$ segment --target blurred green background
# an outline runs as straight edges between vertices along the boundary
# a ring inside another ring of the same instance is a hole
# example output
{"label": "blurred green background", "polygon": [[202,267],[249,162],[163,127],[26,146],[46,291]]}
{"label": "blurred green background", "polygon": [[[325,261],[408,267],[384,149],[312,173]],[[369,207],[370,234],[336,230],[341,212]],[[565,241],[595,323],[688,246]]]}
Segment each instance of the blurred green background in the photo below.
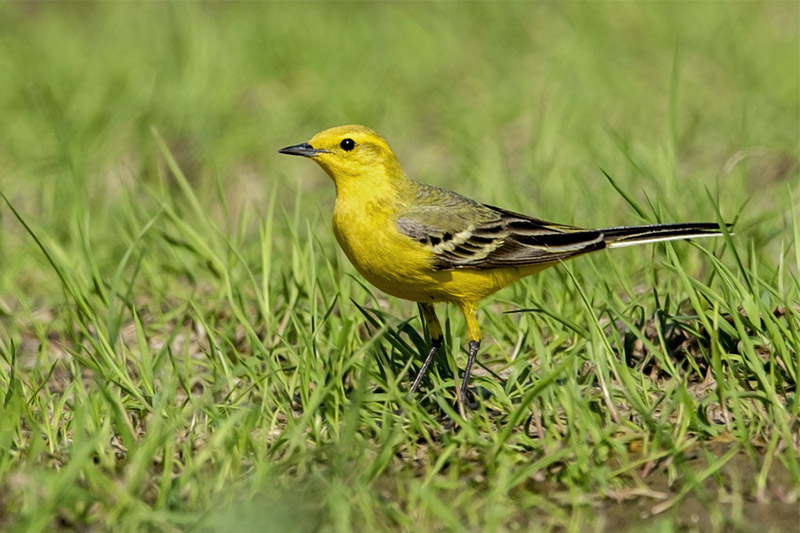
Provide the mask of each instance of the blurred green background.
{"label": "blurred green background", "polygon": [[[386,136],[410,176],[506,208],[581,226],[614,226],[646,221],[715,221],[715,203],[727,221],[738,217],[737,242],[772,289],[751,297],[769,307],[792,291],[790,242],[800,200],[800,5],[796,2],[311,3],[110,3],[0,2],[0,189],[62,269],[58,273],[7,207],[0,203],[0,330],[7,415],[0,422],[0,526],[129,527],[144,523],[169,531],[197,522],[205,509],[233,498],[230,486],[247,480],[270,495],[273,527],[357,529],[363,515],[369,527],[443,528],[538,524],[578,530],[587,525],[561,505],[586,505],[589,494],[630,482],[602,457],[598,468],[550,471],[548,484],[521,491],[515,475],[529,450],[514,443],[476,454],[490,464],[475,466],[473,433],[456,435],[416,466],[404,456],[434,422],[420,418],[399,438],[367,408],[353,417],[372,430],[344,442],[356,460],[339,464],[334,453],[350,396],[334,388],[313,419],[272,416],[273,394],[292,405],[295,380],[323,384],[338,361],[374,348],[351,299],[372,302],[329,231],[335,188],[315,165],[276,153],[330,126],[361,122]],[[650,298],[651,282],[667,295],[667,311],[677,313],[686,295],[676,277],[650,278],[654,253],[620,251],[613,261],[583,259],[575,271],[577,285],[593,290],[588,299],[627,311],[627,297]],[[497,296],[520,307],[544,302],[576,324],[588,322],[570,279],[559,268]],[[540,322],[485,312],[488,354],[502,358],[513,350],[542,354],[544,348],[520,332]],[[164,387],[151,396],[103,386],[86,378],[105,372],[88,347],[99,332],[110,337],[109,357],[135,378]],[[178,365],[153,347],[152,358],[140,363],[150,341],[175,334],[224,339],[201,354],[202,368]],[[600,454],[579,431],[564,446],[532,444],[532,455],[574,447],[579,457]],[[709,260],[688,245],[675,247],[690,278],[708,271]],[[515,490],[491,492],[478,480],[468,490],[459,484],[474,468],[499,486],[501,477]],[[594,437],[617,428],[599,413],[596,418],[576,419]],[[383,309],[404,320],[414,314],[413,304],[378,298]],[[647,210],[640,217],[603,176],[601,168]],[[386,461],[365,481],[350,474],[373,456]],[[71,438],[84,424],[97,451],[85,453]],[[180,449],[174,479],[160,471],[161,459]],[[128,448],[123,462],[107,444],[121,439]],[[553,351],[583,346],[563,334]],[[555,440],[561,427],[545,418],[544,433]],[[548,389],[541,402],[558,406],[558,393]],[[474,434],[493,439],[496,433],[482,425]],[[56,384],[63,370],[72,381],[66,389]],[[309,497],[323,484],[324,505]],[[290,490],[282,482],[294,476],[304,481]],[[159,400],[185,409],[159,411]],[[76,293],[91,304],[76,312]],[[214,527],[223,531],[229,517],[220,515]],[[263,513],[253,520],[255,530],[266,526]],[[178,179],[169,153],[187,179]],[[647,313],[662,306],[647,299]],[[19,375],[31,382],[16,390]]]}
{"label": "blurred green background", "polygon": [[510,207],[585,225],[625,223],[628,213],[597,170],[601,166],[636,192],[646,190],[681,216],[710,216],[689,211],[706,187],[717,193],[727,215],[747,197],[769,210],[796,162],[798,142],[798,6],[794,3],[632,3],[487,3],[383,4],[343,3],[183,4],[6,3],[2,7],[1,166],[4,190],[30,207],[42,224],[56,227],[87,211],[102,220],[124,194],[136,194],[141,184],[153,181],[153,128],[157,128],[180,159],[189,178],[202,191],[219,178],[236,202],[262,206],[273,190],[291,199],[299,187],[306,199],[331,201],[332,193],[319,171],[276,156],[276,148],[305,140],[322,128],[345,123],[363,123],[381,131],[390,141],[412,176]]}

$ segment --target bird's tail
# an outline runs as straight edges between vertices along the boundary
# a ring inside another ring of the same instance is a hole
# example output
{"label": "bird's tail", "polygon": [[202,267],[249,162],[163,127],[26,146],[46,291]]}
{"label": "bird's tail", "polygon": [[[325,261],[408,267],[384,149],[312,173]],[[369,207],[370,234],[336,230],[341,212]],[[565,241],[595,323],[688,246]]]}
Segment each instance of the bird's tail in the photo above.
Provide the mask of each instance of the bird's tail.
{"label": "bird's tail", "polygon": [[[698,238],[702,237],[721,236],[722,232],[719,225],[715,223],[680,223],[676,224],[664,224],[605,228],[600,230],[603,234],[607,248],[615,248],[641,244],[673,240]],[[728,224],[728,228],[733,227]]]}

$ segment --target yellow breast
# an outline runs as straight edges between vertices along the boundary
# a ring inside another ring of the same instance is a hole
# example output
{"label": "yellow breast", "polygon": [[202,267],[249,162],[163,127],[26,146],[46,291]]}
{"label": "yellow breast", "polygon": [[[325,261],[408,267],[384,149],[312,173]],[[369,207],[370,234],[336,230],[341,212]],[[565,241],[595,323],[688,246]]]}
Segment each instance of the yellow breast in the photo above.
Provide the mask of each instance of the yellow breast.
{"label": "yellow breast", "polygon": [[364,203],[355,209],[337,198],[333,219],[333,230],[340,245],[352,264],[369,282],[390,295],[418,302],[475,302],[521,278],[540,271],[550,265],[541,265],[480,270],[473,269],[437,270],[433,267],[433,251],[397,230],[393,214],[376,206],[368,206],[366,213]]}

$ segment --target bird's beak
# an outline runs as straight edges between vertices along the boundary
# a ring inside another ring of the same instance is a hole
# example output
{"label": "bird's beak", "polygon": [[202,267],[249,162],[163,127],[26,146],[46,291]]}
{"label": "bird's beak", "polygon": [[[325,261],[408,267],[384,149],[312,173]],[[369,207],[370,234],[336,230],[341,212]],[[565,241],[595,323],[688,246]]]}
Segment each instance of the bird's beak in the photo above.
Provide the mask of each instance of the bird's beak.
{"label": "bird's beak", "polygon": [[312,157],[321,153],[328,153],[327,150],[313,148],[309,143],[304,143],[300,144],[286,147],[279,150],[279,153],[285,154],[302,156],[307,157]]}

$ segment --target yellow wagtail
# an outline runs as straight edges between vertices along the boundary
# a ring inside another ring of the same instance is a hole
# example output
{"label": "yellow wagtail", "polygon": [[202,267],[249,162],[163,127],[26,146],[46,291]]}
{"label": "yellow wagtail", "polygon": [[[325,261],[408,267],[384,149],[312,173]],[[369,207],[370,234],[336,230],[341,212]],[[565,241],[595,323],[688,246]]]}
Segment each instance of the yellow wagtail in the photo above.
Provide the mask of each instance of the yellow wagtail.
{"label": "yellow wagtail", "polygon": [[317,162],[333,180],[336,187],[333,228],[337,240],[352,264],[371,283],[388,294],[420,303],[422,316],[433,343],[410,389],[411,393],[415,391],[442,341],[442,330],[433,305],[437,302],[457,303],[465,317],[469,342],[469,354],[460,390],[459,400],[466,403],[470,374],[482,339],[476,315],[478,301],[515,281],[576,256],[603,249],[670,240],[720,235],[720,227],[714,223],[691,223],[584,229],[549,222],[476,202],[457,193],[415,181],[406,175],[388,144],[376,131],[358,124],[325,129],[308,142],[283,148],[280,153],[308,157]]}

